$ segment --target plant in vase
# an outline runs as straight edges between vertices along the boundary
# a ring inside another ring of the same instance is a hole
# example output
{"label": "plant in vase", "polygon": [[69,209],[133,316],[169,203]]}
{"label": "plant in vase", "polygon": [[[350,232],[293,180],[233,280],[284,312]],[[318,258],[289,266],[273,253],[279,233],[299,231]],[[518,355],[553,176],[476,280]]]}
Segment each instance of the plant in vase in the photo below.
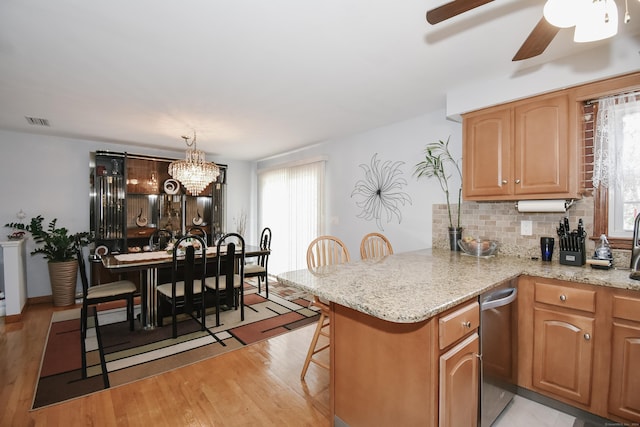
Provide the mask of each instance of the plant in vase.
{"label": "plant in vase", "polygon": [[72,234],[64,227],[56,228],[57,218],[50,221],[47,228],[43,227],[44,218],[39,215],[31,219],[30,224],[16,223],[5,224],[6,227],[27,231],[31,233],[36,244],[45,244],[32,250],[31,255],[42,254],[47,261],[52,289],[54,306],[71,305],[75,303],[75,291],[77,279],[77,271],[76,248],[88,245],[94,239],[90,232],[80,232]]}
{"label": "plant in vase", "polygon": [[[460,211],[462,188],[462,174],[460,164],[460,159],[455,159],[452,155],[449,149],[449,138],[445,141],[439,140],[439,141],[427,144],[424,150],[424,159],[415,165],[414,174],[418,179],[422,177],[429,178],[436,178],[446,197],[449,222],[449,227],[450,249],[456,251],[460,250],[456,241],[461,238],[462,229],[460,221]],[[451,178],[454,174],[460,179],[460,185],[457,191],[457,199],[456,220],[454,221],[452,210],[452,205],[450,200],[451,192],[449,186]]]}

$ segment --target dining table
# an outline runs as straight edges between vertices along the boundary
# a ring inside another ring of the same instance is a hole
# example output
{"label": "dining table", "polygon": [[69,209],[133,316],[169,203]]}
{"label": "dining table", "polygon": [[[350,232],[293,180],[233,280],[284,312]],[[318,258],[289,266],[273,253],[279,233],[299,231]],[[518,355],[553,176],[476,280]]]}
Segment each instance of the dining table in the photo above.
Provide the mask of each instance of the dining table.
{"label": "dining table", "polygon": [[[172,268],[173,255],[172,251],[158,251],[140,252],[117,254],[111,254],[101,257],[102,265],[111,273],[117,275],[121,273],[134,272],[140,272],[141,294],[141,322],[145,330],[155,329],[157,323],[156,314],[157,297],[156,292],[158,284],[159,270]],[[270,250],[251,245],[245,245],[245,259],[270,254]],[[218,257],[217,248],[214,246],[206,248],[206,255],[207,265],[216,262]],[[226,255],[226,245],[221,247],[221,253]],[[241,249],[236,247],[236,254],[240,255]],[[227,291],[227,295],[232,293]]]}

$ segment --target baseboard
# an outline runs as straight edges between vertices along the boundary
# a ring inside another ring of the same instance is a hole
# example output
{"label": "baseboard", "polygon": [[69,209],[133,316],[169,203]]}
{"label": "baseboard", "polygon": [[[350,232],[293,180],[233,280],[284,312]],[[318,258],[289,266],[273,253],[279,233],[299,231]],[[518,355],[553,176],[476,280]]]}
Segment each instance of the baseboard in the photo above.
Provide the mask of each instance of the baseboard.
{"label": "baseboard", "polygon": [[48,303],[52,304],[53,302],[53,296],[51,295],[44,295],[46,296],[32,297],[28,298],[27,301],[27,305],[32,304],[39,304]]}
{"label": "baseboard", "polygon": [[12,315],[7,315],[4,317],[5,321],[4,319],[5,324],[16,323],[22,321],[23,315],[22,313],[18,314]]}

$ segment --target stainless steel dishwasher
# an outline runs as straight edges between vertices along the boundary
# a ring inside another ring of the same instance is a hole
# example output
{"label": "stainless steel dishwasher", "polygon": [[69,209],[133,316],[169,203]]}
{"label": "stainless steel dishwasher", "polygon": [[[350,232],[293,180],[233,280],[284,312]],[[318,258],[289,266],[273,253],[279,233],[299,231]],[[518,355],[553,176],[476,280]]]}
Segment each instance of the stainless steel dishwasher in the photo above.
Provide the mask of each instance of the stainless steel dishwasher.
{"label": "stainless steel dishwasher", "polygon": [[517,315],[516,304],[517,290],[510,281],[480,296],[481,317],[480,324],[480,338],[482,367],[481,372],[481,384],[480,427],[490,427],[496,419],[510,402],[515,394],[517,386]]}

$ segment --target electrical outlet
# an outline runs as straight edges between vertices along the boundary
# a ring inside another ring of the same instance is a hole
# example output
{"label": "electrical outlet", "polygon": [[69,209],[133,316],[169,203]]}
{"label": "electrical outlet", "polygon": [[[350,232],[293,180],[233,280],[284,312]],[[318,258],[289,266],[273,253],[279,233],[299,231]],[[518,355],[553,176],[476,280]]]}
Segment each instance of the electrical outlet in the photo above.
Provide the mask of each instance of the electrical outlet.
{"label": "electrical outlet", "polygon": [[522,220],[521,223],[521,235],[524,236],[531,236],[532,234],[532,221],[528,220]]}

